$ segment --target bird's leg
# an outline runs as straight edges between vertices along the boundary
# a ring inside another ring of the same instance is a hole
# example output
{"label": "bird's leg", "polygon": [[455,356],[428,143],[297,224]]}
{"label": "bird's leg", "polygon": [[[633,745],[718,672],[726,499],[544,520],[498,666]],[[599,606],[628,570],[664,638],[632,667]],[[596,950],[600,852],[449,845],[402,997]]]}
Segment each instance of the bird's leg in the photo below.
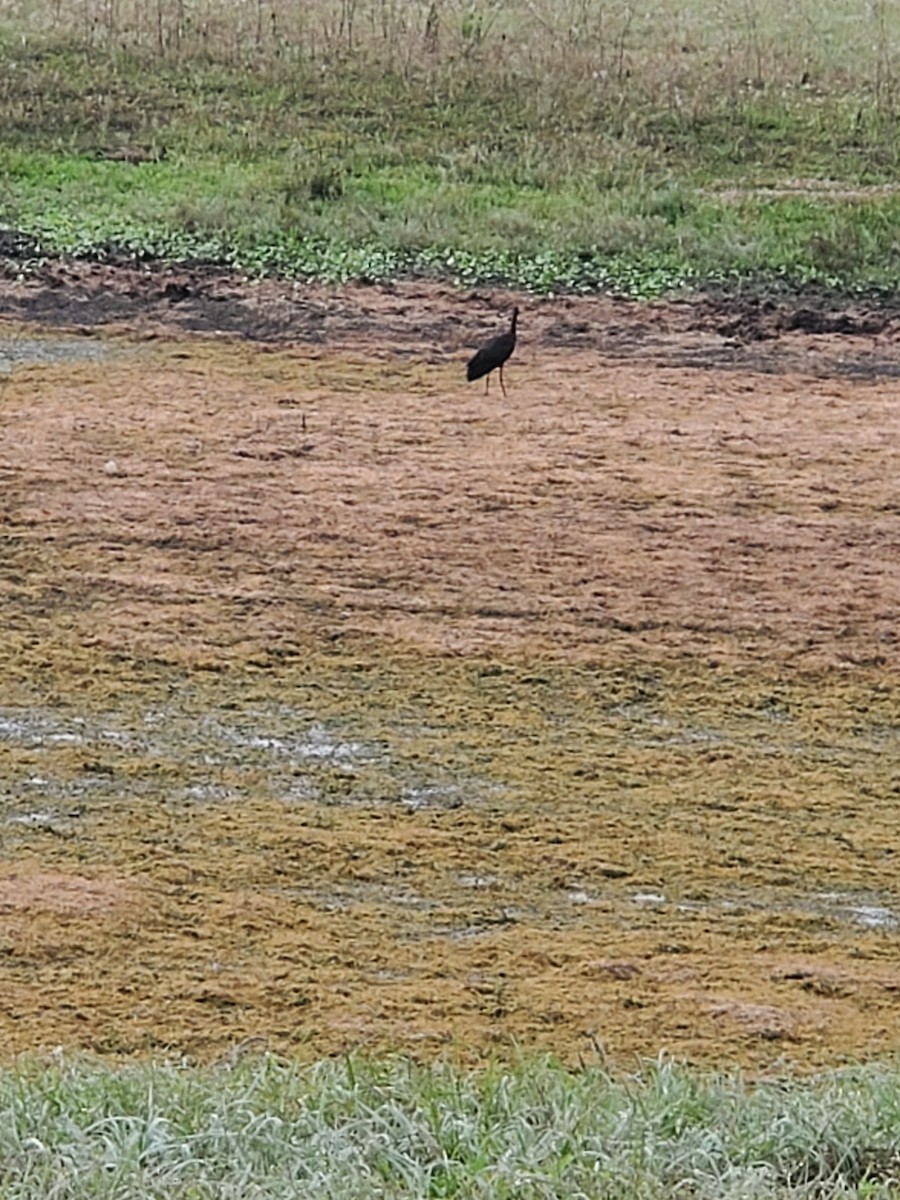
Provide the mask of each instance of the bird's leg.
{"label": "bird's leg", "polygon": [[503,368],[502,363],[499,368],[499,374],[501,389],[505,398],[507,395],[503,379]]}
{"label": "bird's leg", "polygon": [[488,395],[489,391],[490,373],[485,376],[485,395]]}

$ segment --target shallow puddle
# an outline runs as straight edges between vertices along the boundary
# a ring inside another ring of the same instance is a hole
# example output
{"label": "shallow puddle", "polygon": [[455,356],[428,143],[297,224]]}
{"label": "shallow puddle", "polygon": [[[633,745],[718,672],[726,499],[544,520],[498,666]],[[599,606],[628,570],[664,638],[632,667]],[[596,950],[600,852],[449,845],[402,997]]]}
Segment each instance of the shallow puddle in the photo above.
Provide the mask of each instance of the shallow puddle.
{"label": "shallow puddle", "polygon": [[34,337],[0,331],[0,375],[8,375],[18,367],[87,362],[99,362],[108,358],[113,351],[108,343],[97,338],[48,336]]}

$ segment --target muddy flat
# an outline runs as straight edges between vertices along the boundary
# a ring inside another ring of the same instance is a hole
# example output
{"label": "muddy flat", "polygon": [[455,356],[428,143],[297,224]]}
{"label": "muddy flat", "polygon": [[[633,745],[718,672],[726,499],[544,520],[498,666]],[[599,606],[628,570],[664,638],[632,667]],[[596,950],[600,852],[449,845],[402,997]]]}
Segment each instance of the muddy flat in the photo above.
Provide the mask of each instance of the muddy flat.
{"label": "muddy flat", "polygon": [[[900,358],[896,312],[772,301],[659,304],[458,292],[413,281],[382,289],[254,285],[223,277],[66,265],[0,284],[0,749],[0,1056],[70,1046],[116,1057],[149,1054],[215,1059],[246,1043],[309,1056],[358,1048],[473,1057],[534,1050],[625,1064],[664,1051],[688,1061],[802,1068],[895,1052],[900,1004],[898,609],[900,605]],[[519,345],[500,386],[464,383],[466,357],[505,325],[513,302],[521,306]]]}

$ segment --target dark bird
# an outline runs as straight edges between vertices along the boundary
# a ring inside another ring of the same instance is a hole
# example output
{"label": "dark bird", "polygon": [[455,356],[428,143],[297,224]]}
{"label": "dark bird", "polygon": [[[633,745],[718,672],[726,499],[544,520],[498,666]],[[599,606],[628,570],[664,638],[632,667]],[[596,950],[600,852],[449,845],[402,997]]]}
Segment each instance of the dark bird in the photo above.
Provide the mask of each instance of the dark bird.
{"label": "dark bird", "polygon": [[498,367],[501,389],[506,397],[503,379],[503,366],[514,350],[516,342],[516,327],[519,308],[513,307],[510,330],[496,337],[476,352],[469,362],[467,368],[467,378],[469,383],[485,375],[486,379],[485,394],[488,393],[490,373]]}

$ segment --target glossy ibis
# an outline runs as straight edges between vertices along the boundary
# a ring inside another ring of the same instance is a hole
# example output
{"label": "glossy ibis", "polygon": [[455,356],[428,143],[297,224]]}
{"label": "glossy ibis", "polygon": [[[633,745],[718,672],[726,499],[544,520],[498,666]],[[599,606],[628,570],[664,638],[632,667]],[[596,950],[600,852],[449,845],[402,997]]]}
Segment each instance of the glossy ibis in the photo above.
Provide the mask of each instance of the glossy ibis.
{"label": "glossy ibis", "polygon": [[513,352],[516,342],[516,326],[519,308],[513,307],[511,324],[508,331],[496,337],[476,352],[469,362],[467,368],[467,378],[469,382],[486,376],[485,395],[488,391],[490,374],[495,368],[499,368],[500,385],[504,395],[506,394],[503,378],[503,366]]}

